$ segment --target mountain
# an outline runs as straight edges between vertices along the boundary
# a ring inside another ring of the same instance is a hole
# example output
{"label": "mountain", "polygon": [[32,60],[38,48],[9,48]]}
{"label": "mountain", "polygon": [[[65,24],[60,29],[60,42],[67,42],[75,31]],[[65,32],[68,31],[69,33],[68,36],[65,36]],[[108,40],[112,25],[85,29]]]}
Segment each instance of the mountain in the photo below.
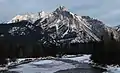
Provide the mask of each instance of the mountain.
{"label": "mountain", "polygon": [[[93,41],[109,40],[112,36],[115,40],[119,40],[120,35],[117,31],[117,30],[111,27],[106,26],[104,23],[96,19],[92,18],[88,16],[80,16],[71,12],[66,8],[64,6],[60,6],[54,11],[50,13],[47,13],[43,11],[36,13],[22,15],[18,15],[8,22],[7,25],[4,25],[0,26],[0,28],[3,28],[3,26],[9,26],[8,30],[8,34],[12,37],[16,37],[16,36],[21,38],[25,37],[29,37],[28,36],[32,38],[40,41],[43,40],[43,39],[52,43],[54,42],[55,43],[67,42],[72,43],[82,43],[92,41]],[[5,36],[7,35],[1,34],[1,36]],[[2,30],[1,33],[3,33]]]}
{"label": "mountain", "polygon": [[66,8],[64,6],[60,6],[52,12],[48,13],[43,11],[36,13],[30,13],[23,15],[18,15],[11,19],[8,23],[4,23],[0,24],[0,56],[3,57],[8,57],[12,58],[19,57],[31,57],[50,56],[56,56],[56,54],[62,55],[67,54],[92,54],[94,53],[95,58],[99,58],[100,53],[103,56],[102,54],[104,54],[104,51],[107,52],[106,56],[110,50],[110,55],[111,57],[111,52],[114,52],[116,56],[117,55],[115,51],[119,48],[120,34],[118,30],[114,27],[110,27],[106,25],[101,21],[97,19],[89,17],[90,16],[80,16],[71,12]]}

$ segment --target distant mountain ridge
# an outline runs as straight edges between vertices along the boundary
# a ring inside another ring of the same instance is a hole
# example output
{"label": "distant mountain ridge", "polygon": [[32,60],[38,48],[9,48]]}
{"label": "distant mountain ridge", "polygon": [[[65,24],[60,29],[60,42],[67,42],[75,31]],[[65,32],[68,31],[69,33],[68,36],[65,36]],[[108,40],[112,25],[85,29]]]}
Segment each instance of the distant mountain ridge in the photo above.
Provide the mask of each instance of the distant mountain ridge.
{"label": "distant mountain ridge", "polygon": [[[32,39],[35,39],[41,41],[41,40],[45,42],[43,43],[47,43],[44,41],[48,41],[52,43],[66,42],[73,43],[82,43],[91,41],[95,41],[108,40],[112,37],[116,40],[118,40],[119,42],[120,36],[119,32],[115,29],[111,27],[106,26],[104,23],[96,19],[92,18],[88,16],[78,16],[78,15],[71,12],[67,10],[68,9],[63,6],[60,6],[54,11],[50,13],[47,13],[43,11],[39,12],[35,14],[18,15],[8,22],[7,26],[11,25],[10,26],[7,30],[8,30],[8,34],[12,36],[17,36],[21,37],[28,36],[34,37],[32,36],[36,37]],[[5,35],[7,32],[6,33],[2,32],[2,28],[0,32],[2,38],[4,34],[4,37],[8,35]],[[2,25],[0,28],[1,28],[6,25]],[[113,36],[110,35],[112,34]]]}

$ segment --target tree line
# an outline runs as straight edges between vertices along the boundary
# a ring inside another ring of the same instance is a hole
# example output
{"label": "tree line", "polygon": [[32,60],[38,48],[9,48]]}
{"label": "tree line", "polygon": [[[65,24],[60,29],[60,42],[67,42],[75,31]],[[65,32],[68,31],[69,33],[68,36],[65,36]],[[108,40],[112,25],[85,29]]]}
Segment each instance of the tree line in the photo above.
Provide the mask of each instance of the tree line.
{"label": "tree line", "polygon": [[91,41],[84,43],[68,43],[70,42],[59,43],[59,45],[57,45],[54,43],[48,43],[44,44],[44,42],[36,41],[23,41],[25,40],[18,42],[20,41],[11,41],[7,39],[0,39],[0,64],[6,63],[5,59],[8,58],[12,59],[19,58],[28,58],[32,57],[33,58],[49,56],[54,56],[55,58],[56,54],[62,55],[61,56],[65,54],[92,54],[91,59],[95,62],[99,64],[120,64],[120,57],[119,59],[120,53],[120,42],[115,40],[112,35],[111,40],[104,41],[106,40],[103,40],[99,42]]}

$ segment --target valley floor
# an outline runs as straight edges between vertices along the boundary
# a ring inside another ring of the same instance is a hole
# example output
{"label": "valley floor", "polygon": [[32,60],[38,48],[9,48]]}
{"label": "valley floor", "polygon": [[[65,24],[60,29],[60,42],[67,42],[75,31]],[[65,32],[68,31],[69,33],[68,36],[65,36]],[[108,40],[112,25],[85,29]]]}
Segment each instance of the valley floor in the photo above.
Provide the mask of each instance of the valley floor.
{"label": "valley floor", "polygon": [[[11,67],[7,69],[8,70],[2,73],[112,73],[110,72],[115,73],[120,73],[120,69],[118,67],[114,67],[110,66],[107,68],[108,72],[103,72],[102,70],[93,68],[89,63],[91,63],[90,58],[91,55],[76,55],[78,56],[74,55],[64,55],[66,56],[62,56],[62,58],[54,58],[54,57],[40,58],[37,59],[33,58],[35,59],[31,58],[32,59],[28,58],[30,59],[26,60],[30,62],[26,62],[25,59],[19,59],[18,58],[17,63],[12,63],[8,65],[10,66],[11,64]],[[25,62],[27,63],[22,63]],[[18,66],[17,64],[18,62]]]}

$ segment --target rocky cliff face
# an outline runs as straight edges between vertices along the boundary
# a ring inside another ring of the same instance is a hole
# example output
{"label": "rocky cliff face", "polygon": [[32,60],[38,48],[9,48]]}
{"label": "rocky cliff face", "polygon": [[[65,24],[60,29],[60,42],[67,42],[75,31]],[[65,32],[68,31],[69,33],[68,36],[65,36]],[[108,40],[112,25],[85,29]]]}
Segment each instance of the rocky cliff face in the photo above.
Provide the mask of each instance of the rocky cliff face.
{"label": "rocky cliff face", "polygon": [[[10,26],[10,24],[15,24],[17,25],[12,26],[7,32],[13,36],[26,36],[31,34],[32,33],[36,33],[38,34],[33,36],[37,36],[43,34],[45,35],[42,35],[42,39],[39,40],[41,40],[45,37],[52,42],[63,42],[78,43],[82,43],[92,41],[100,41],[104,39],[104,40],[109,39],[112,37],[118,41],[120,36],[117,30],[111,27],[106,26],[104,23],[96,19],[92,18],[88,16],[78,16],[78,15],[73,13],[68,10],[63,6],[61,6],[54,11],[50,13],[42,12],[44,11],[34,14],[18,15],[8,22]],[[18,23],[25,21],[26,22],[18,25],[17,23]]]}

